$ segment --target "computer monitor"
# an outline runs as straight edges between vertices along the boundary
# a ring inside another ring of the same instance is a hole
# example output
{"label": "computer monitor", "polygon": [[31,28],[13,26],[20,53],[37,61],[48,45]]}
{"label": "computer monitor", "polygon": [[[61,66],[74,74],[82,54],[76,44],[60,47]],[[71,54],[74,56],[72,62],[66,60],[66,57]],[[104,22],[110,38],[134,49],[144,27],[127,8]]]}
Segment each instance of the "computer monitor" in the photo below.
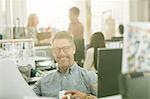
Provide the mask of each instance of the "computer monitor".
{"label": "computer monitor", "polygon": [[51,45],[46,45],[48,46],[35,46],[35,56],[40,57],[49,57],[53,58],[52,49]]}
{"label": "computer monitor", "polygon": [[123,46],[123,41],[121,40],[105,40],[106,49],[107,48],[122,48]]}
{"label": "computer monitor", "polygon": [[98,98],[102,97],[115,95],[119,94],[119,82],[118,77],[119,79],[119,74],[121,73],[122,57],[122,48],[99,48],[98,51],[97,61],[98,77]]}
{"label": "computer monitor", "polygon": [[7,59],[0,59],[0,99],[23,99],[24,96],[36,96],[32,89],[30,87],[27,83],[23,78],[21,74],[18,69],[18,68],[15,63],[15,62],[11,60],[6,58]]}

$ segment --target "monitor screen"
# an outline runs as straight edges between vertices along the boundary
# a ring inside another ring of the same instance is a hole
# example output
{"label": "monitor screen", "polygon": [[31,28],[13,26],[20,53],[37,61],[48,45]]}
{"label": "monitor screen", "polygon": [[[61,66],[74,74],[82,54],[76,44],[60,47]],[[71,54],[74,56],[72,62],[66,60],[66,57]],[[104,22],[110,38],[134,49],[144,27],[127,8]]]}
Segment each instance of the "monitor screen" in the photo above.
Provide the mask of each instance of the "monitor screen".
{"label": "monitor screen", "polygon": [[97,61],[98,75],[98,98],[101,97],[110,96],[119,94],[119,86],[118,81],[119,83],[118,78],[120,73],[121,73],[122,57],[122,48],[99,48],[98,51]]}
{"label": "monitor screen", "polygon": [[123,41],[119,40],[105,40],[106,49],[107,48],[122,48],[123,44]]}
{"label": "monitor screen", "polygon": [[45,46],[35,46],[35,56],[42,57],[49,57],[53,58],[52,49],[53,48],[49,45]]}

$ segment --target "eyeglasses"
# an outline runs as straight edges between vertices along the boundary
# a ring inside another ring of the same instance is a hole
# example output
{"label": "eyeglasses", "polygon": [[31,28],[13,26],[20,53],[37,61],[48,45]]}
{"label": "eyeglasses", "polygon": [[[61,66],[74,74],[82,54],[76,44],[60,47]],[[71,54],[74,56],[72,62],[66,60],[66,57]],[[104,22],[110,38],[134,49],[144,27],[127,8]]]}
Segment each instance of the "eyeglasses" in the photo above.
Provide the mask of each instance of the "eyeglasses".
{"label": "eyeglasses", "polygon": [[64,53],[68,53],[72,47],[73,46],[64,46],[66,47],[59,48],[57,47],[53,48],[54,53],[59,54],[62,49]]}

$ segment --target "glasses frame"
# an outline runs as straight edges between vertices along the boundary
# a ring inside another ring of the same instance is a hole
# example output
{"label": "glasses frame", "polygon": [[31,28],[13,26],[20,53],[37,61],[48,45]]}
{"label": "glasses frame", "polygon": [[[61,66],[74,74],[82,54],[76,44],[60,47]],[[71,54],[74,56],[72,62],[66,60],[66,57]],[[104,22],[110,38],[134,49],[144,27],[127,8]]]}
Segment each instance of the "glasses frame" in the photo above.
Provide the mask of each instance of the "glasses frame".
{"label": "glasses frame", "polygon": [[52,48],[54,53],[58,54],[62,51],[61,50],[65,53],[67,54],[70,50],[70,49],[74,47],[72,46],[66,46],[59,48],[60,47],[56,47]]}

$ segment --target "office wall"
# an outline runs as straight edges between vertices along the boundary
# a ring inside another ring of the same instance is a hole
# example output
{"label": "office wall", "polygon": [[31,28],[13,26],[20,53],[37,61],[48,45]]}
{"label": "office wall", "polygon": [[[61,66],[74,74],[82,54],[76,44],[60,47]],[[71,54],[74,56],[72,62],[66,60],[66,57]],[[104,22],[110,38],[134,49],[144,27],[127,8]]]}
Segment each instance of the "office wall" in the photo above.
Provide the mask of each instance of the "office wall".
{"label": "office wall", "polygon": [[13,38],[13,34],[12,36],[13,30],[12,28],[15,24],[16,26],[16,18],[19,18],[20,20],[20,25],[23,25],[25,20],[26,20],[26,0],[0,0],[0,14],[1,12],[0,17],[0,33],[3,34],[5,39]]}
{"label": "office wall", "polygon": [[148,4],[149,0],[130,0],[129,4],[131,5],[129,5],[130,11],[130,21],[148,21],[149,19],[149,13],[148,15],[149,12],[149,8],[148,10],[149,6],[148,7],[149,2]]}
{"label": "office wall", "polygon": [[19,18],[20,22],[19,21],[20,25],[19,23],[20,26],[24,25],[26,20],[26,14],[27,16],[26,12],[27,14],[26,6],[27,8],[26,4],[26,0],[12,0],[12,10],[13,20],[12,18],[13,22],[13,26],[14,25],[18,24],[16,23],[16,19]]}
{"label": "office wall", "polygon": [[4,6],[5,8],[4,0],[0,0],[0,14],[1,12],[0,17],[0,34],[3,34],[4,30],[3,28],[4,26],[3,27],[4,22],[3,18],[5,13],[3,12],[5,11]]}
{"label": "office wall", "polygon": [[[111,37],[112,36],[120,36],[118,32],[118,25],[121,24],[125,24],[129,22],[129,0],[91,0],[91,12],[92,20],[91,18],[92,22],[91,29],[92,33],[96,32],[97,31],[101,31],[103,32],[106,39],[110,39]],[[109,20],[109,16],[112,16],[113,22]],[[110,32],[112,35],[109,35]],[[109,21],[108,23],[108,19]]]}

